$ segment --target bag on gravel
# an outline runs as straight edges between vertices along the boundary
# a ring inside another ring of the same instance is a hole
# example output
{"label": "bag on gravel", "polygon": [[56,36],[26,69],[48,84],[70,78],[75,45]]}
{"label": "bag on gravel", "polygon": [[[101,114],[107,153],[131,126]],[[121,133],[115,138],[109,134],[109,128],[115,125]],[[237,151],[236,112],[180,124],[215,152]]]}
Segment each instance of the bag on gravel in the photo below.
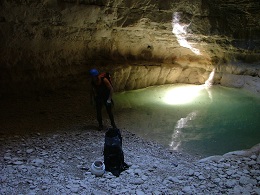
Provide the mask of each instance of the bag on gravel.
{"label": "bag on gravel", "polygon": [[105,170],[110,172],[114,175],[118,177],[122,171],[126,169],[127,164],[125,163],[124,162],[124,154],[122,148],[122,137],[119,129],[115,128],[109,128],[105,134],[105,139],[104,148],[103,155],[104,153],[104,158]]}

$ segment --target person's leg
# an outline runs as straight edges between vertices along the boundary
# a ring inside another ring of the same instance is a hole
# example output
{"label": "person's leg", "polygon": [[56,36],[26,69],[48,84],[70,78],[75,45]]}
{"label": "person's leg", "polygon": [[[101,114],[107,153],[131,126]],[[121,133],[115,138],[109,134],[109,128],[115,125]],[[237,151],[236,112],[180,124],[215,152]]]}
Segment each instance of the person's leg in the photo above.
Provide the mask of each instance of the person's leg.
{"label": "person's leg", "polygon": [[97,120],[99,124],[99,130],[102,130],[103,129],[102,116],[102,101],[100,99],[96,98],[96,114]]}
{"label": "person's leg", "polygon": [[111,125],[113,128],[117,128],[116,127],[114,120],[114,117],[112,111],[112,104],[107,104],[106,102],[105,106],[106,104],[106,110],[110,119]]}

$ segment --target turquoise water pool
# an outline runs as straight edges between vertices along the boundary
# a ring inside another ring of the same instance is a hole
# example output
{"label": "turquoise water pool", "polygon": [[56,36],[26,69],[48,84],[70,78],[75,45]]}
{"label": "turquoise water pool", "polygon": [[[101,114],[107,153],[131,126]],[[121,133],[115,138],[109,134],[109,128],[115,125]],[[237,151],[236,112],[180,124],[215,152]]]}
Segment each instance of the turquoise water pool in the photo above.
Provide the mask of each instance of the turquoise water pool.
{"label": "turquoise water pool", "polygon": [[180,84],[176,85],[172,85],[156,86],[143,89],[119,93],[116,93],[114,97],[115,103],[115,115],[119,128],[125,128],[145,138],[155,140],[169,147],[174,150],[182,151],[197,155],[204,156],[223,154],[232,151],[250,148],[260,142],[260,98],[243,90],[236,89],[219,86],[214,86],[208,89],[202,85],[187,85]]}

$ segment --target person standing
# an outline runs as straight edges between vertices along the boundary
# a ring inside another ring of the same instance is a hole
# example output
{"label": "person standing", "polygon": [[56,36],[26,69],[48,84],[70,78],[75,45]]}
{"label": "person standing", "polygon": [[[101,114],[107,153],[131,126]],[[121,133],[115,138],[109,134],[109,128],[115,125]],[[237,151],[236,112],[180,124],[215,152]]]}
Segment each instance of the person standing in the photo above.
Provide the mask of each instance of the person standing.
{"label": "person standing", "polygon": [[98,129],[99,131],[103,130],[102,111],[102,107],[105,106],[108,115],[111,123],[112,128],[117,128],[114,121],[114,117],[112,111],[112,106],[113,102],[112,98],[113,92],[113,87],[110,80],[106,77],[106,73],[99,74],[98,70],[94,69],[90,69],[90,74],[92,78],[91,84],[92,86],[92,90],[91,94],[94,99],[96,106],[96,112],[97,120],[99,125]]}

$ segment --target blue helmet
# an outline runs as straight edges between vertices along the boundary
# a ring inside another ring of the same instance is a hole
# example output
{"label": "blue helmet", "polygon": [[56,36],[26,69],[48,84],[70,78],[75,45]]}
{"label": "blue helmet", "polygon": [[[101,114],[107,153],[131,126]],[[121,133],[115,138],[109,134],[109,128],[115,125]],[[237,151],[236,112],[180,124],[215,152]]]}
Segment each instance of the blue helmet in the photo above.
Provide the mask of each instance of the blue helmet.
{"label": "blue helmet", "polygon": [[95,69],[91,69],[90,71],[90,75],[95,76],[96,76],[100,73]]}

